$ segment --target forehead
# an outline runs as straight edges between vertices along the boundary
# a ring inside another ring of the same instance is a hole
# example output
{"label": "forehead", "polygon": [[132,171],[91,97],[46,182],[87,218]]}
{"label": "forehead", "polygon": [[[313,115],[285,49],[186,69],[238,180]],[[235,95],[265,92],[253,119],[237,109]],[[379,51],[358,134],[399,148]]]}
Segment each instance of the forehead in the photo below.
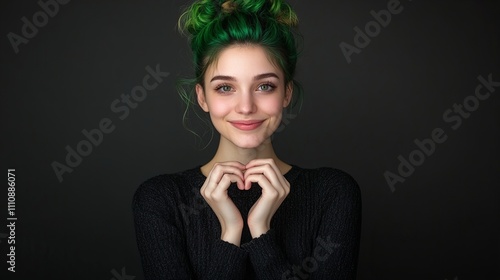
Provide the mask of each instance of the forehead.
{"label": "forehead", "polygon": [[206,75],[207,78],[217,75],[225,75],[244,78],[247,77],[252,77],[264,73],[276,73],[280,78],[284,77],[281,70],[268,54],[262,46],[251,44],[234,44],[222,50],[212,64],[207,68]]}

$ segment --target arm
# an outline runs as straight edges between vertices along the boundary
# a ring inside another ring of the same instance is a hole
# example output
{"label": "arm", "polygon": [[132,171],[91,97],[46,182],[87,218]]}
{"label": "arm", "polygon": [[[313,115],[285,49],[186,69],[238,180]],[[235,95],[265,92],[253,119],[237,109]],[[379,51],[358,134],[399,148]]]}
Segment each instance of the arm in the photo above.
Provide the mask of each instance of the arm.
{"label": "arm", "polygon": [[[193,279],[185,246],[185,237],[177,221],[175,205],[172,200],[173,195],[169,194],[167,189],[157,176],[142,184],[136,191],[134,195],[132,205],[137,243],[140,255],[145,279],[149,280],[184,279]],[[159,191],[160,186],[166,194]]]}
{"label": "arm", "polygon": [[170,279],[174,280],[193,279],[238,279],[243,277],[246,257],[246,252],[234,245],[222,240],[215,240],[208,256],[197,256],[198,260],[203,260],[208,263],[206,271],[195,273],[191,265],[186,244],[186,234],[183,226],[181,214],[175,198],[177,197],[167,184],[175,184],[170,180],[160,180],[158,177],[147,181],[138,188],[134,196],[132,205],[136,232],[136,237],[144,273],[146,280]]}
{"label": "arm", "polygon": [[323,279],[355,279],[356,275],[361,223],[361,196],[358,184],[351,176],[344,172],[336,170],[331,178],[325,182],[326,186],[323,202],[324,210],[322,214],[321,223],[314,243],[313,254],[298,264],[291,265],[277,243],[276,237],[272,229],[241,247],[248,251],[251,261],[256,269],[258,279]]}
{"label": "arm", "polygon": [[[356,181],[348,174],[339,170],[335,170],[334,176],[329,180],[329,192],[324,201],[326,208],[318,233],[316,245],[314,252],[314,258],[318,260],[318,271],[313,273],[311,279],[356,279],[357,265],[358,260],[361,226],[361,194],[360,189]],[[324,257],[325,261],[321,261]]]}

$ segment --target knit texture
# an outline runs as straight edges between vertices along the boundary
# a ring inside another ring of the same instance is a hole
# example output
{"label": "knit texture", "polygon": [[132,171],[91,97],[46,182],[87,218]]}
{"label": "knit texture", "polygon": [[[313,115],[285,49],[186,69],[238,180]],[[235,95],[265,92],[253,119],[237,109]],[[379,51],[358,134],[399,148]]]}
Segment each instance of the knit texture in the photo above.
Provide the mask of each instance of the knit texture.
{"label": "knit texture", "polygon": [[[206,178],[201,171],[201,165],[191,169],[176,173],[159,175],[147,180],[139,186],[134,195],[132,205],[138,247],[146,280],[185,279],[235,280],[240,279],[278,280],[285,279],[355,279],[357,266],[361,225],[361,195],[359,187],[355,180],[347,173],[338,169],[327,167],[308,169],[291,164],[292,168],[284,175],[290,184],[290,192],[273,217],[270,230],[253,240],[247,225],[243,230],[240,247],[220,239],[221,233],[220,224],[215,214],[200,194],[200,190]],[[228,194],[240,211],[245,223],[250,209],[261,195],[262,190],[257,183],[253,183],[250,190],[239,190],[233,182],[228,189]]]}

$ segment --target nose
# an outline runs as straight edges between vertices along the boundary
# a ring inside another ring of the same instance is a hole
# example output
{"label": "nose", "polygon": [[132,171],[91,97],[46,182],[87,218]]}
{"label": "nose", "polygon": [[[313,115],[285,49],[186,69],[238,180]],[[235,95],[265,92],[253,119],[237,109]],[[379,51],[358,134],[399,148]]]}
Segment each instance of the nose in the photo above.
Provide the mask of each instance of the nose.
{"label": "nose", "polygon": [[246,115],[255,112],[256,108],[256,105],[254,101],[254,98],[251,91],[244,91],[239,95],[237,103],[236,110],[237,113]]}

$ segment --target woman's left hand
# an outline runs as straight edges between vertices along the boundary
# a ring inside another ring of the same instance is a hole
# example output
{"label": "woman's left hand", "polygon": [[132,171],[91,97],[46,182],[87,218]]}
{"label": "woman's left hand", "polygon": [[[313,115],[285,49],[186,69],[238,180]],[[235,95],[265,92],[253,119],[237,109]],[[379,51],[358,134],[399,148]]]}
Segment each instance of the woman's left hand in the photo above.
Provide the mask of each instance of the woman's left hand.
{"label": "woman's left hand", "polygon": [[273,159],[255,159],[248,163],[244,172],[244,181],[246,190],[250,189],[252,182],[257,182],[262,189],[262,193],[261,196],[252,207],[249,212],[247,222],[252,237],[255,238],[267,232],[270,228],[270,223],[273,216],[284,200],[290,192],[290,184],[282,174]]}

